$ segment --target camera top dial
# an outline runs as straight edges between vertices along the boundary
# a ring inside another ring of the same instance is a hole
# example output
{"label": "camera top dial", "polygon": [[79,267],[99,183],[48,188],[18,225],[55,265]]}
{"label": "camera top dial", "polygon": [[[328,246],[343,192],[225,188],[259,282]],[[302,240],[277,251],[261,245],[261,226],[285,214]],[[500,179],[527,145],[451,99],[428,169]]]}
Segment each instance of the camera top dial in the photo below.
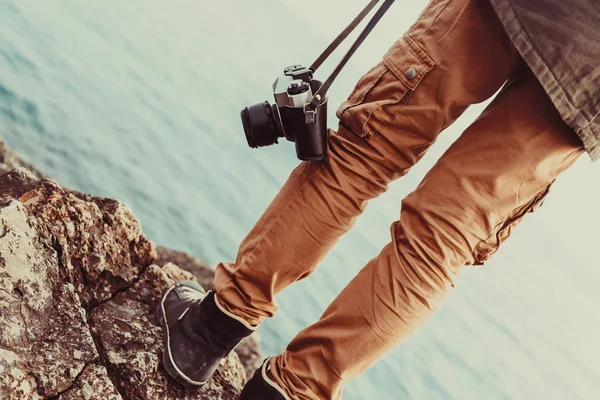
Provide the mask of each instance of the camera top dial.
{"label": "camera top dial", "polygon": [[291,82],[287,90],[289,101],[289,105],[292,107],[303,107],[307,104],[312,100],[312,92],[309,83],[304,81],[300,79],[296,79]]}

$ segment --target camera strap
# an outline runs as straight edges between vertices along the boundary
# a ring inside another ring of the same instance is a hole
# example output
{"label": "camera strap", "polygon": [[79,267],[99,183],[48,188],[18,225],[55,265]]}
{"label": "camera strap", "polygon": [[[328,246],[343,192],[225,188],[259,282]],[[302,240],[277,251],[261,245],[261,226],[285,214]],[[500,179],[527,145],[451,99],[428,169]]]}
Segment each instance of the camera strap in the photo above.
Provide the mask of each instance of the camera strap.
{"label": "camera strap", "polygon": [[[308,106],[314,111],[325,96],[331,85],[352,56],[388,10],[395,0],[385,0],[384,2],[355,41],[331,74],[315,94],[311,102]],[[322,64],[348,36],[381,0],[372,0],[359,14],[338,36],[317,59],[310,68],[314,73]]]}

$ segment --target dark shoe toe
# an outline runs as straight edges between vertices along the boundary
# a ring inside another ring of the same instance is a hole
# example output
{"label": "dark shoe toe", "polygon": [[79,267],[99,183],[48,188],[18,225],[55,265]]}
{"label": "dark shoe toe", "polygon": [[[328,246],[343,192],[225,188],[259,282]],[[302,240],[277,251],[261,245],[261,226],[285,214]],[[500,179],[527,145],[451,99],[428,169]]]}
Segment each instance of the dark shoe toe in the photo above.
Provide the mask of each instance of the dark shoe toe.
{"label": "dark shoe toe", "polygon": [[197,340],[189,331],[183,321],[186,315],[192,308],[196,309],[207,294],[197,282],[189,281],[180,281],[168,289],[163,296],[157,307],[157,315],[164,332],[163,366],[168,373],[181,384],[189,388],[196,388],[202,386],[206,381],[192,378],[193,372],[188,371],[193,360],[182,357],[182,348],[185,354],[198,347]]}

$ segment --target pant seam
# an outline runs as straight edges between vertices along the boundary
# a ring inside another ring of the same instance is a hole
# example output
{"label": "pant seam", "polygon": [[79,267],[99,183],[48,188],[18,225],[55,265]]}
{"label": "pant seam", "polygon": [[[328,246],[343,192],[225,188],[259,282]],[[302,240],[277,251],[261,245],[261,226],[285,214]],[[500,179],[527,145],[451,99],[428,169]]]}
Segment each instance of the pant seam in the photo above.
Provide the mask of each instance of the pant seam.
{"label": "pant seam", "polygon": [[491,234],[486,238],[479,241],[473,249],[473,256],[477,262],[482,262],[478,260],[476,255],[480,247],[494,236],[499,234],[499,232],[503,230],[502,226],[506,224],[507,221],[514,212],[522,208],[523,209],[523,213],[522,217],[524,217],[528,211],[537,204],[540,200],[544,198],[543,194],[548,192],[550,187],[554,182],[556,180],[552,180],[552,181],[539,191],[526,203],[513,209],[497,224],[494,227]]}

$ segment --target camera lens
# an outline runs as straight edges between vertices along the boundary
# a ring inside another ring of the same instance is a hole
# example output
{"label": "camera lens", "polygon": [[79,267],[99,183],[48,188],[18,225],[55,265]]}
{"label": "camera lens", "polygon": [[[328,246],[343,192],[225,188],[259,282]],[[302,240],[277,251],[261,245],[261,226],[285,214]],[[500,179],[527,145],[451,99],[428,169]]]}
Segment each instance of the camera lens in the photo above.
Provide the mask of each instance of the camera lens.
{"label": "camera lens", "polygon": [[277,105],[271,105],[266,101],[263,103],[259,103],[243,109],[241,113],[242,122],[248,144],[252,148],[269,146],[277,143],[279,137],[283,137],[283,129],[279,112]]}

